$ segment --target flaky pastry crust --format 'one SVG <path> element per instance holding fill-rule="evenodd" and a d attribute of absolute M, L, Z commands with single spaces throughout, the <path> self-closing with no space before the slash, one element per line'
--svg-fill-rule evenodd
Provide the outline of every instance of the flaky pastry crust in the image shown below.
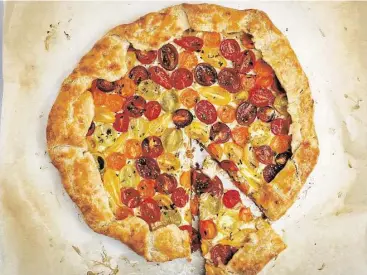
<path fill-rule="evenodd" d="M 94 103 L 89 89 L 93 80 L 98 78 L 114 81 L 127 74 L 126 55 L 130 43 L 137 49 L 157 49 L 166 43 L 181 35 L 185 30 L 192 29 L 199 31 L 213 31 L 226 33 L 244 31 L 254 36 L 255 47 L 262 52 L 264 60 L 271 65 L 287 93 L 289 101 L 289 112 L 292 118 L 292 127 L 291 127 L 293 155 L 292 159 L 270 184 L 264 186 L 257 192 L 251 195 L 269 218 L 275 220 L 282 216 L 296 198 L 299 191 L 316 163 L 318 154 L 318 143 L 313 123 L 313 103 L 307 79 L 288 41 L 271 22 L 265 13 L 257 10 L 245 10 L 241 11 L 208 4 L 196 5 L 182 4 L 149 14 L 132 23 L 118 26 L 110 31 L 94 45 L 92 49 L 82 58 L 76 68 L 62 83 L 59 94 L 50 112 L 47 128 L 47 141 L 48 151 L 53 163 L 60 172 L 65 189 L 80 209 L 87 224 L 95 231 L 120 240 L 149 261 L 166 261 L 182 257 L 190 258 L 190 244 L 188 232 L 179 230 L 174 224 L 151 232 L 147 223 L 138 217 L 131 217 L 121 221 L 116 220 L 108 202 L 108 195 L 104 188 L 99 172 L 91 154 L 87 149 L 86 134 L 94 116 Z M 238 258 L 245 266 L 253 260 L 239 253 Z M 234 264 L 229 266 L 235 271 L 238 267 Z"/>

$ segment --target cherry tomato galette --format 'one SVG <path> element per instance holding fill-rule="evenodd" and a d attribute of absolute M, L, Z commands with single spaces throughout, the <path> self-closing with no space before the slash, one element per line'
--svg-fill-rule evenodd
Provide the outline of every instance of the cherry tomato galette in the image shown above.
<path fill-rule="evenodd" d="M 288 41 L 263 12 L 256 10 L 236 10 L 208 4 L 196 5 L 182 4 L 149 14 L 130 24 L 117 26 L 102 37 L 82 59 L 74 70 L 64 81 L 50 114 L 47 129 L 48 150 L 53 163 L 60 171 L 65 189 L 80 209 L 88 225 L 95 231 L 120 240 L 148 260 L 161 262 L 183 257 L 190 258 L 191 253 L 199 249 L 207 260 L 206 269 L 208 274 L 250 274 L 254 274 L 286 247 L 263 217 L 254 218 L 246 207 L 241 204 L 240 192 L 250 197 L 270 220 L 278 220 L 293 203 L 316 163 L 319 151 L 313 120 L 313 102 L 307 79 Z M 210 178 L 202 172 L 193 170 L 192 140 L 198 141 L 230 176 L 238 189 L 224 188 L 219 178 Z M 199 214 L 199 230 L 192 226 L 192 216 Z M 224 220 L 235 220 L 236 227 L 226 227 Z"/>

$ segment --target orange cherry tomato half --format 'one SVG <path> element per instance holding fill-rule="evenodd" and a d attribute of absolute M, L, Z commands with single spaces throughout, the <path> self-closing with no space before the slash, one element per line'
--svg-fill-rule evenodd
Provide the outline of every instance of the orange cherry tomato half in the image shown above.
<path fill-rule="evenodd" d="M 224 192 L 223 199 L 223 204 L 228 208 L 232 208 L 238 204 L 241 200 L 239 192 L 236 190 L 230 190 L 225 193 Z"/>
<path fill-rule="evenodd" d="M 257 76 L 268 76 L 273 74 L 274 72 L 272 68 L 264 61 L 260 59 L 261 60 L 256 61 L 254 67 L 255 73 L 256 71 Z"/>
<path fill-rule="evenodd" d="M 133 210 L 130 208 L 123 206 L 121 207 L 120 207 L 116 210 L 116 214 L 115 215 L 117 220 L 121 220 L 125 219 L 130 216 L 133 216 L 134 214 Z"/>
<path fill-rule="evenodd" d="M 259 87 L 262 87 L 267 88 L 272 87 L 274 80 L 274 79 L 273 75 L 269 74 L 271 75 L 259 76 L 256 77 L 255 85 Z"/>
<path fill-rule="evenodd" d="M 221 121 L 225 123 L 230 123 L 234 121 L 236 116 L 236 109 L 233 107 L 229 105 L 224 105 L 226 106 L 220 106 L 218 109 L 218 116 Z"/>
<path fill-rule="evenodd" d="M 220 144 L 216 143 L 212 143 L 208 145 L 207 149 L 210 155 L 217 160 L 220 160 L 223 154 L 223 149 Z"/>
<path fill-rule="evenodd" d="M 278 135 L 274 137 L 273 137 L 270 143 L 270 146 L 273 151 L 279 154 L 284 152 L 287 151 L 290 147 L 292 137 L 288 135 Z"/>
<path fill-rule="evenodd" d="M 191 213 L 193 216 L 197 216 L 199 213 L 199 197 L 195 195 L 195 196 L 192 197 L 190 201 L 190 209 Z"/>
<path fill-rule="evenodd" d="M 130 139 L 126 141 L 125 150 L 125 154 L 127 158 L 131 159 L 135 159 L 139 158 L 142 154 L 142 150 L 141 145 L 139 141 L 135 139 Z"/>
<path fill-rule="evenodd" d="M 126 98 L 121 96 L 117 94 L 108 94 L 106 97 L 104 104 L 109 110 L 113 112 L 117 112 L 121 110 L 126 101 Z"/>
<path fill-rule="evenodd" d="M 191 70 L 193 68 L 198 64 L 198 60 L 196 56 L 193 52 L 187 51 L 183 51 L 185 52 L 180 53 L 179 57 L 179 61 L 178 63 L 179 67 L 184 68 Z"/>
<path fill-rule="evenodd" d="M 215 223 L 211 220 L 202 220 L 204 221 L 200 221 L 199 226 L 200 234 L 203 239 L 213 239 L 217 234 L 217 229 Z"/>
<path fill-rule="evenodd" d="M 215 32 L 205 32 L 202 37 L 203 39 L 204 45 L 207 47 L 219 47 L 221 42 L 221 37 L 219 33 Z"/>
<path fill-rule="evenodd" d="M 191 189 L 191 175 L 190 171 L 185 171 L 181 174 L 180 179 L 180 185 L 185 188 L 187 189 Z"/>
<path fill-rule="evenodd" d="M 155 193 L 155 181 L 150 179 L 145 179 L 141 180 L 137 187 L 137 189 L 143 199 L 150 197 L 153 197 Z"/>
<path fill-rule="evenodd" d="M 129 97 L 133 95 L 134 95 L 135 92 L 137 87 L 133 80 L 128 77 L 124 77 L 116 81 L 117 84 L 119 88 L 119 94 L 124 97 Z"/>
<path fill-rule="evenodd" d="M 199 100 L 200 98 L 198 92 L 190 88 L 187 88 L 180 93 L 179 100 L 185 107 L 189 108 L 193 108 Z"/>
<path fill-rule="evenodd" d="M 124 154 L 118 152 L 114 152 L 110 154 L 109 154 L 106 159 L 107 167 L 108 167 L 114 170 L 120 170 L 125 166 L 126 162 L 126 158 Z"/>
<path fill-rule="evenodd" d="M 240 210 L 239 215 L 239 219 L 242 221 L 248 222 L 252 220 L 253 218 L 253 216 L 250 209 L 246 207 L 242 207 Z"/>
<path fill-rule="evenodd" d="M 249 135 L 248 127 L 240 126 L 236 126 L 232 131 L 232 138 L 236 144 L 241 145 L 239 146 L 244 146 L 247 142 Z"/>

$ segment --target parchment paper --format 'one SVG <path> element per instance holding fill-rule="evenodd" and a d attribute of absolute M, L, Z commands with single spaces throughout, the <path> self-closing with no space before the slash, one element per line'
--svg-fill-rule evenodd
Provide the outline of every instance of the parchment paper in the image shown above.
<path fill-rule="evenodd" d="M 147 13 L 174 4 L 173 2 L 137 2 L 133 3 L 101 2 L 43 2 L 35 3 L 7 2 L 5 6 L 4 29 L 4 94 L 1 120 L 0 159 L 0 275 L 36 274 L 40 275 L 57 274 L 202 274 L 202 261 L 197 254 L 190 263 L 182 259 L 163 264 L 147 263 L 121 243 L 93 232 L 84 223 L 77 209 L 63 189 L 57 170 L 53 167 L 46 153 L 45 134 L 48 113 L 55 99 L 61 82 L 71 71 L 78 61 L 106 31 L 118 24 L 130 22 Z M 272 20 L 289 39 L 310 80 L 316 109 L 315 119 L 321 152 L 318 164 L 295 204 L 281 220 L 273 224 L 289 246 L 278 258 L 266 267 L 262 274 L 313 274 L 354 275 L 367 274 L 367 240 L 366 236 L 367 216 L 367 159 L 367 126 L 366 122 L 367 52 L 367 3 L 296 3 L 292 2 L 280 3 L 225 2 L 220 4 L 240 9 L 258 8 L 267 12 Z"/>

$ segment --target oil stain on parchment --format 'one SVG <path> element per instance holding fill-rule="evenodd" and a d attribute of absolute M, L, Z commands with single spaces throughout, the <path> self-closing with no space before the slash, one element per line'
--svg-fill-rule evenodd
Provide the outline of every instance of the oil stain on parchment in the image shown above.
<path fill-rule="evenodd" d="M 46 33 L 47 33 L 46 37 L 45 37 L 44 41 L 45 51 L 49 51 L 52 46 L 52 45 L 56 43 L 58 39 L 62 39 L 71 40 L 71 35 L 68 26 L 72 19 L 70 19 L 65 23 L 60 21 L 55 24 L 50 24 L 48 29 Z"/>

